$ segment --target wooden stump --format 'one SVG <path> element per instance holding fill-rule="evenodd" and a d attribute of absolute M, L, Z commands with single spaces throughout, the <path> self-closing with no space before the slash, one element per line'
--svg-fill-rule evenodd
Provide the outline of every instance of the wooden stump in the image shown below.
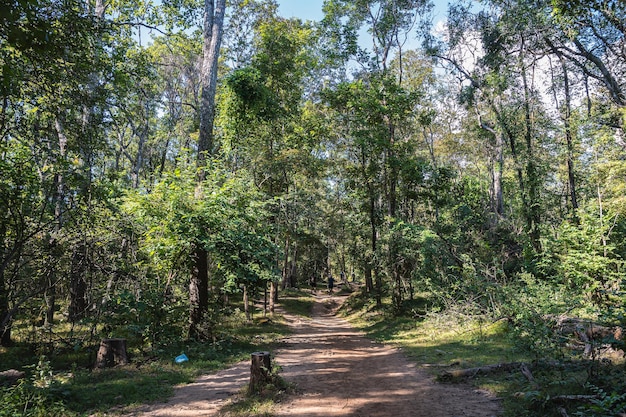
<path fill-rule="evenodd" d="M 119 365 L 124 365 L 129 363 L 126 348 L 126 339 L 115 338 L 117 339 L 102 339 L 97 355 L 95 367 L 100 368 L 111 367 Z"/>
<path fill-rule="evenodd" d="M 259 352 L 255 352 L 251 354 L 251 369 L 249 391 L 252 394 L 256 393 L 270 381 L 271 367 L 271 363 L 270 352 L 264 351 Z"/>

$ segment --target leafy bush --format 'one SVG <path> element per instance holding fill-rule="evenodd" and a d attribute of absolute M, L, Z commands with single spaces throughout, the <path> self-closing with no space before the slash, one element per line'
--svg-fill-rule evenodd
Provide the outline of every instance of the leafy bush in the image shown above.
<path fill-rule="evenodd" d="M 591 391 L 597 398 L 591 400 L 591 404 L 582 406 L 578 410 L 574 415 L 580 417 L 613 417 L 622 416 L 626 411 L 626 393 L 619 394 L 615 392 L 608 393 L 598 387 L 592 386 L 588 386 Z"/>
<path fill-rule="evenodd" d="M 45 357 L 41 357 L 37 365 L 33 366 L 34 370 L 32 377 L 20 379 L 17 384 L 8 387 L 0 388 L 0 417 L 13 417 L 17 416 L 30 417 L 44 417 L 67 416 L 71 414 L 65 407 L 61 398 L 65 393 L 60 384 L 53 379 L 50 364 Z"/>

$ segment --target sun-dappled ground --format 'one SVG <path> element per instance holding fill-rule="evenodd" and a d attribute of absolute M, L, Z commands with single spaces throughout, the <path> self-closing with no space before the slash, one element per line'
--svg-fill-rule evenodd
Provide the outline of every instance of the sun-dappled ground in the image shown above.
<path fill-rule="evenodd" d="M 276 416 L 368 416 L 419 417 L 458 416 L 489 417 L 499 415 L 500 403 L 490 394 L 465 385 L 437 384 L 432 378 L 410 361 L 397 349 L 374 342 L 333 314 L 344 297 L 317 295 L 314 301 L 312 318 L 286 314 L 286 318 L 294 332 L 274 354 L 275 363 L 280 366 L 280 375 L 289 383 L 295 385 L 295 393 L 286 397 L 270 413 Z M 201 377 L 194 383 L 177 387 L 174 397 L 165 402 L 146 405 L 133 411 L 132 416 L 143 417 L 171 416 L 175 417 L 198 416 L 218 416 L 222 407 L 228 403 L 230 398 L 237 398 L 249 379 L 249 362 L 243 362 L 227 370 Z"/>

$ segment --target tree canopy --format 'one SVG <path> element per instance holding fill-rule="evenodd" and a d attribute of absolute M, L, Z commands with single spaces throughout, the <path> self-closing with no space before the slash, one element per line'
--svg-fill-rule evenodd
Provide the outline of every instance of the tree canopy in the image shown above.
<path fill-rule="evenodd" d="M 439 310 L 458 304 L 473 312 L 509 318 L 523 339 L 530 318 L 581 308 L 616 325 L 625 325 L 626 191 L 626 5 L 623 1 L 497 0 L 451 3 L 445 21 L 431 22 L 432 3 L 424 0 L 324 1 L 321 21 L 281 17 L 276 0 L 115 2 L 66 0 L 10 0 L 0 13 L 0 346 L 28 340 L 43 344 L 38 328 L 53 330 L 68 323 L 88 329 L 92 337 L 125 333 L 135 337 L 144 349 L 158 349 L 174 339 L 216 340 L 230 297 L 267 295 L 271 310 L 280 290 L 340 276 L 363 282 L 365 296 L 401 315 L 420 292 Z M 525 309 L 521 300 L 540 286 L 543 293 L 562 296 L 568 303 L 546 303 Z M 122 328 L 139 304 L 143 309 L 135 327 Z"/>

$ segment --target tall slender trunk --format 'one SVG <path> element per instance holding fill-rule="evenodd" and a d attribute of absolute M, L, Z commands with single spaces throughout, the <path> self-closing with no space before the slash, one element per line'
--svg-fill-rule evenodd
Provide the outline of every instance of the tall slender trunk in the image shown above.
<path fill-rule="evenodd" d="M 523 58 L 524 57 L 520 57 L 521 74 L 522 78 L 524 93 L 525 140 L 526 144 L 526 176 L 528 187 L 528 198 L 526 210 L 527 231 L 535 253 L 542 253 L 542 248 L 540 238 L 540 228 L 541 220 L 540 203 L 539 199 L 540 195 L 540 182 L 538 169 L 534 154 L 533 133 L 533 114 L 531 104 L 531 94 L 528 81 L 528 76 Z M 525 50 L 523 39 L 521 51 Z"/>
<path fill-rule="evenodd" d="M 198 243 L 196 242 L 192 259 L 193 264 L 189 288 L 190 302 L 189 336 L 199 339 L 202 339 L 207 336 L 202 330 L 200 326 L 204 318 L 208 308 L 208 274 L 207 251 Z"/>
<path fill-rule="evenodd" d="M 275 310 L 275 305 L 277 301 L 278 297 L 277 298 L 278 286 L 274 281 L 271 281 L 270 285 L 269 304 L 269 308 L 270 314 L 274 314 Z"/>
<path fill-rule="evenodd" d="M 374 288 L 372 274 L 372 268 L 369 262 L 365 265 L 365 270 L 364 270 L 366 289 L 367 293 L 372 293 Z"/>
<path fill-rule="evenodd" d="M 0 265 L 0 346 L 9 346 L 12 344 L 11 331 L 11 321 L 12 323 L 11 313 L 9 307 L 9 295 L 5 280 L 5 269 L 4 265 Z M 3 221 L 0 225 L 0 252 L 3 256 L 2 260 L 4 260 L 5 248 L 6 225 Z"/>
<path fill-rule="evenodd" d="M 86 296 L 87 292 L 87 283 L 85 279 L 85 263 L 87 260 L 86 245 L 83 243 L 74 248 L 71 259 L 70 276 L 70 302 L 68 314 L 69 320 L 73 323 L 83 318 L 87 309 L 87 300 Z"/>
<path fill-rule="evenodd" d="M 566 166 L 567 164 L 568 179 L 569 197 L 572 209 L 572 218 L 575 223 L 579 221 L 577 213 L 578 207 L 578 202 L 574 163 L 574 144 L 575 130 L 572 126 L 571 88 L 570 84 L 569 73 L 565 58 L 560 50 L 552 43 L 550 39 L 546 38 L 546 43 L 551 49 L 554 54 L 558 57 L 563 74 L 563 84 L 565 99 L 564 106 L 561 107 L 562 118 L 564 125 L 564 130 L 566 142 L 567 156 Z M 585 77 L 585 84 L 587 95 L 589 97 L 588 85 Z M 558 106 L 558 102 L 555 89 L 555 100 Z M 588 107 L 591 101 L 588 99 Z M 589 107 L 588 112 L 591 112 Z"/>
<path fill-rule="evenodd" d="M 503 153 L 504 143 L 501 131 L 496 133 L 495 141 L 496 139 L 495 150 L 495 154 L 493 170 L 493 195 L 492 199 L 493 203 L 493 211 L 496 215 L 496 221 L 504 215 L 504 208 L 502 184 L 504 161 L 504 151 Z"/>
<path fill-rule="evenodd" d="M 204 4 L 203 29 L 203 58 L 201 76 L 201 87 L 200 120 L 198 144 L 198 163 L 200 180 L 205 180 L 204 168 L 208 158 L 214 152 L 214 135 L 213 131 L 215 114 L 215 98 L 217 86 L 218 61 L 223 32 L 225 9 L 225 0 L 205 0 Z"/>
<path fill-rule="evenodd" d="M 571 95 L 569 77 L 567 67 L 562 56 L 558 55 L 562 66 L 564 79 L 565 105 L 563 117 L 565 132 L 567 152 L 567 161 L 568 179 L 570 199 L 572 207 L 572 215 L 575 222 L 578 223 L 577 211 L 578 209 L 577 192 L 574 168 L 574 147 L 573 143 L 574 139 L 574 131 L 572 127 L 571 108 Z"/>
<path fill-rule="evenodd" d="M 290 254 L 290 239 L 288 233 L 285 239 L 284 256 L 282 270 L 282 290 L 290 286 L 290 281 L 289 277 L 290 271 L 290 266 L 289 262 Z"/>
<path fill-rule="evenodd" d="M 248 289 L 247 285 L 244 285 L 243 290 L 243 298 L 244 310 L 247 322 L 251 320 L 250 308 L 249 303 L 249 296 Z"/>
<path fill-rule="evenodd" d="M 381 308 L 382 305 L 382 281 L 375 258 L 378 242 L 377 243 L 378 233 L 376 219 L 376 203 L 373 194 L 372 186 L 370 184 L 370 214 L 371 236 L 371 247 L 372 253 L 370 261 L 371 269 L 374 275 L 375 293 L 376 305 Z"/>
<path fill-rule="evenodd" d="M 504 213 L 503 204 L 502 183 L 504 159 L 503 154 L 504 146 L 503 129 L 498 129 L 483 121 L 478 109 L 476 109 L 479 125 L 485 130 L 492 134 L 494 138 L 494 152 L 490 156 L 489 167 L 491 180 L 490 189 L 490 201 L 491 211 L 495 214 L 494 219 L 496 224 Z M 512 146 L 514 151 L 514 142 Z"/>
<path fill-rule="evenodd" d="M 202 198 L 202 183 L 206 178 L 207 161 L 214 150 L 213 131 L 215 112 L 215 99 L 217 84 L 218 61 L 223 29 L 225 10 L 225 0 L 205 0 L 204 7 L 203 40 L 203 59 L 201 75 L 201 81 L 200 124 L 199 128 L 197 164 L 198 171 L 197 176 L 196 199 Z M 189 324 L 190 336 L 200 336 L 199 327 L 204 315 L 208 308 L 208 253 L 200 241 L 195 241 L 193 247 L 192 261 L 193 263 L 189 288 L 190 296 L 190 309 Z"/>
<path fill-rule="evenodd" d="M 58 255 L 58 239 L 64 224 L 64 212 L 65 188 L 63 173 L 60 171 L 61 167 L 57 166 L 57 172 L 54 177 L 54 183 L 55 187 L 53 199 L 54 203 L 54 212 L 55 222 L 53 234 L 50 239 L 49 246 L 50 264 L 46 279 L 46 290 L 44 296 L 46 306 L 45 325 L 50 326 L 54 324 L 54 313 L 56 309 L 56 302 L 58 274 L 56 259 Z M 55 120 L 55 128 L 57 133 L 58 143 L 58 155 L 56 160 L 58 166 L 66 159 L 67 143 L 67 138 L 61 120 L 57 117 Z"/>

